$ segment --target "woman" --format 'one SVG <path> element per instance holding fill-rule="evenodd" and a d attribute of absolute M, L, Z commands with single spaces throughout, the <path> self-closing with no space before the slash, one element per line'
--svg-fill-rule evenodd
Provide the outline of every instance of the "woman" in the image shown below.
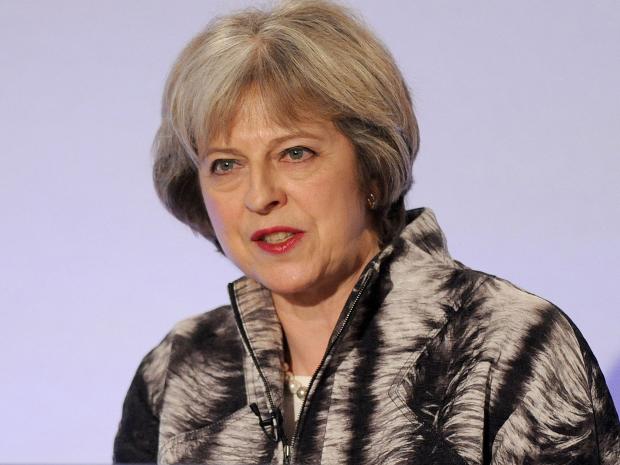
<path fill-rule="evenodd" d="M 428 208 L 405 212 L 404 197 L 412 183 L 411 166 L 418 149 L 418 131 L 407 88 L 389 52 L 351 14 L 329 2 L 282 2 L 271 11 L 246 11 L 216 20 L 187 46 L 172 69 L 165 92 L 161 127 L 156 138 L 154 180 L 163 203 L 175 216 L 211 241 L 244 272 L 244 277 L 229 285 L 231 304 L 179 323 L 142 362 L 130 387 L 115 444 L 115 462 L 384 464 L 389 463 L 469 464 L 556 463 L 618 463 L 620 459 L 620 425 L 598 364 L 579 332 L 559 308 L 496 277 L 469 269 L 449 256 L 442 233 Z"/>

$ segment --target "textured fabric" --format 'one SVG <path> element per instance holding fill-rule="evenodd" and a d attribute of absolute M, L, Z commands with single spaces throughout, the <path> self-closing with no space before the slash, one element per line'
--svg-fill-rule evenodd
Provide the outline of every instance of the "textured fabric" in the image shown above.
<path fill-rule="evenodd" d="M 597 362 L 579 331 L 564 313 L 552 304 L 497 277 L 469 269 L 449 256 L 444 238 L 430 209 L 409 211 L 408 225 L 400 236 L 368 264 L 344 308 L 329 343 L 325 359 L 313 378 L 290 451 L 291 464 L 615 464 L 620 464 L 620 428 L 618 416 Z M 276 422 L 283 397 L 283 336 L 268 290 L 246 277 L 230 285 L 231 304 L 179 323 L 143 360 L 129 389 L 114 447 L 114 462 L 204 463 L 209 464 L 254 464 L 283 463 L 285 451 Z"/>

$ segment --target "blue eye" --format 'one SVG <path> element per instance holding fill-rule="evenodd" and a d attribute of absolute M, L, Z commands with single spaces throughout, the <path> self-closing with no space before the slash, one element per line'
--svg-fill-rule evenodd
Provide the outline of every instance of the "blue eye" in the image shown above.
<path fill-rule="evenodd" d="M 283 158 L 288 156 L 288 159 L 293 162 L 298 162 L 303 161 L 317 154 L 313 151 L 305 147 L 293 147 L 288 149 L 283 152 L 282 157 Z"/>
<path fill-rule="evenodd" d="M 233 170 L 235 165 L 237 164 L 236 160 L 232 159 L 219 159 L 214 161 L 211 165 L 210 169 L 211 173 L 218 174 L 224 174 L 229 172 Z"/>

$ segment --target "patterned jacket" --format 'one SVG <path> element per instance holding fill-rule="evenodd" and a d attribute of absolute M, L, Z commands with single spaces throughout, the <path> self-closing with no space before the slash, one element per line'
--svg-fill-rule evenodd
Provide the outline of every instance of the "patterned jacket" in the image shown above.
<path fill-rule="evenodd" d="M 312 379 L 293 438 L 283 437 L 279 409 L 283 396 L 283 336 L 268 290 L 246 277 L 229 285 L 231 304 L 181 322 L 143 360 L 128 391 L 114 447 L 114 462 L 204 463 L 209 464 L 488 464 L 620 464 L 620 427 L 617 414 L 597 362 L 581 334 L 565 314 L 554 305 L 499 278 L 467 268 L 449 256 L 443 235 L 429 209 L 419 209 L 408 212 L 408 225 L 400 236 L 368 264 L 349 298 L 332 335 L 324 358 Z"/>

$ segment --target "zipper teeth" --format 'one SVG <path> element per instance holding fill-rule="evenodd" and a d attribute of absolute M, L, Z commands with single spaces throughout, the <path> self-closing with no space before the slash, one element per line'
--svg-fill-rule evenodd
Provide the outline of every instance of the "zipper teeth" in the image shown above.
<path fill-rule="evenodd" d="M 237 303 L 233 283 L 228 286 L 229 295 L 237 324 L 244 342 L 256 367 L 264 387 L 272 415 L 275 413 L 275 406 L 267 380 L 259 364 L 246 332 Z M 318 367 L 313 374 L 308 387 L 308 393 L 318 373 L 324 365 L 326 359 L 329 355 L 338 341 L 367 285 L 372 273 L 368 270 L 375 260 L 371 260 L 367 266 L 366 273 L 359 290 L 347 313 L 334 338 L 325 353 Z M 302 416 L 303 416 L 307 398 L 307 395 L 303 400 L 297 420 L 293 436 L 288 445 L 283 439 L 283 445 L 288 447 L 288 454 L 285 453 L 285 463 L 290 465 L 292 457 L 294 445 L 296 441 Z"/>
<path fill-rule="evenodd" d="M 269 413 L 273 416 L 275 412 L 275 405 L 265 376 L 259 364 L 246 332 L 241 317 L 237 304 L 234 289 L 232 283 L 229 286 L 229 293 L 231 302 L 241 335 L 246 345 L 254 363 L 259 373 L 259 375 L 264 386 L 266 395 L 270 406 L 271 412 Z M 279 428 L 279 425 L 275 426 Z"/>
<path fill-rule="evenodd" d="M 323 366 L 326 359 L 339 339 L 351 316 L 361 296 L 364 291 L 372 273 L 368 273 L 364 279 L 360 288 L 353 302 L 350 306 L 346 316 L 331 344 L 330 344 L 321 361 L 317 369 L 315 370 L 308 386 L 307 392 L 309 393 L 317 375 Z M 301 419 L 304 413 L 304 410 L 308 396 L 307 394 L 303 400 L 297 419 L 293 436 L 290 442 L 290 453 L 288 463 L 290 463 L 292 457 L 293 449 L 297 439 Z"/>

